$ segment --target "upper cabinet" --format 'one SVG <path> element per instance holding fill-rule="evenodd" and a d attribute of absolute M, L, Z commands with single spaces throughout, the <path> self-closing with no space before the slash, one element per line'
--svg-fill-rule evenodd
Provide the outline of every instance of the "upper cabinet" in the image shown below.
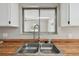
<path fill-rule="evenodd" d="M 70 24 L 73 26 L 79 26 L 79 3 L 73 3 L 75 4 L 70 4 Z"/>
<path fill-rule="evenodd" d="M 0 3 L 0 27 L 18 27 L 19 25 L 18 24 L 19 16 L 18 12 L 19 8 L 18 10 L 18 4 L 16 3 Z"/>
<path fill-rule="evenodd" d="M 61 5 L 60 3 L 60 8 L 61 20 L 61 26 L 64 26 L 62 27 L 67 26 L 79 26 L 79 12 L 78 14 L 79 8 L 79 3 L 69 3 L 71 4 L 66 3 L 62 3 Z"/>

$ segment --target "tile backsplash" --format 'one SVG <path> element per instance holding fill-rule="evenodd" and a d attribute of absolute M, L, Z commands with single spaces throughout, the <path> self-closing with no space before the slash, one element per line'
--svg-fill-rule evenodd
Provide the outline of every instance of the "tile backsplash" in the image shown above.
<path fill-rule="evenodd" d="M 77 38 L 78 40 L 79 36 L 79 27 L 64 27 L 58 26 L 58 30 L 57 28 L 58 32 L 59 33 L 55 34 L 49 33 L 51 34 L 45 33 L 41 33 L 40 38 L 49 38 L 47 39 L 56 38 L 56 39 L 63 38 L 69 38 L 69 39 L 73 38 Z M 23 38 L 21 39 L 30 38 L 32 39 L 33 37 L 33 33 L 29 33 L 23 34 L 20 33 L 20 28 L 17 29 L 13 31 L 11 31 L 7 33 L 7 37 L 8 39 L 13 38 L 17 38 L 15 39 L 21 38 L 19 39 Z M 0 38 L 3 38 L 3 33 L 0 33 Z M 38 37 L 36 33 L 36 39 Z"/>

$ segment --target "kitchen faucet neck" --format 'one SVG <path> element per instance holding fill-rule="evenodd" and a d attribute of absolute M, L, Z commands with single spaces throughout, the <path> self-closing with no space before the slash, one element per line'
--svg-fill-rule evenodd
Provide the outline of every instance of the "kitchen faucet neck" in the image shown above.
<path fill-rule="evenodd" d="M 38 32 L 37 30 L 38 34 L 38 39 L 40 39 L 40 27 L 37 23 L 34 27 L 34 30 L 33 39 L 35 39 L 35 30 L 38 29 Z"/>

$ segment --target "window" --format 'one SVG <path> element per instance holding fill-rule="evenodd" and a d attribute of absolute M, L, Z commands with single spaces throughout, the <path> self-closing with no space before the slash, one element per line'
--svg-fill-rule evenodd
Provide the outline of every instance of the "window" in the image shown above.
<path fill-rule="evenodd" d="M 47 33 L 45 32 L 56 33 L 57 31 L 57 25 L 56 27 L 57 23 L 57 15 L 56 8 L 25 8 L 21 9 L 23 10 L 23 32 L 25 33 L 29 32 L 33 32 L 34 31 L 34 27 L 37 23 L 40 27 L 40 32 Z M 38 29 L 36 29 L 36 32 L 38 32 Z"/>

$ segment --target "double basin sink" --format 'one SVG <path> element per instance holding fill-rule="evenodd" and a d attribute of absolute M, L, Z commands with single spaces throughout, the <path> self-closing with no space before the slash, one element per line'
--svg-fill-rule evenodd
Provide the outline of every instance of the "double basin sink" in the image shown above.
<path fill-rule="evenodd" d="M 39 43 L 41 44 L 37 43 L 28 43 L 30 44 L 25 44 L 21 47 L 18 49 L 18 53 L 21 54 L 30 54 L 28 53 L 33 54 L 35 54 L 39 52 L 39 53 L 48 54 L 59 54 L 60 52 L 60 51 L 54 44 L 46 43 Z"/>

